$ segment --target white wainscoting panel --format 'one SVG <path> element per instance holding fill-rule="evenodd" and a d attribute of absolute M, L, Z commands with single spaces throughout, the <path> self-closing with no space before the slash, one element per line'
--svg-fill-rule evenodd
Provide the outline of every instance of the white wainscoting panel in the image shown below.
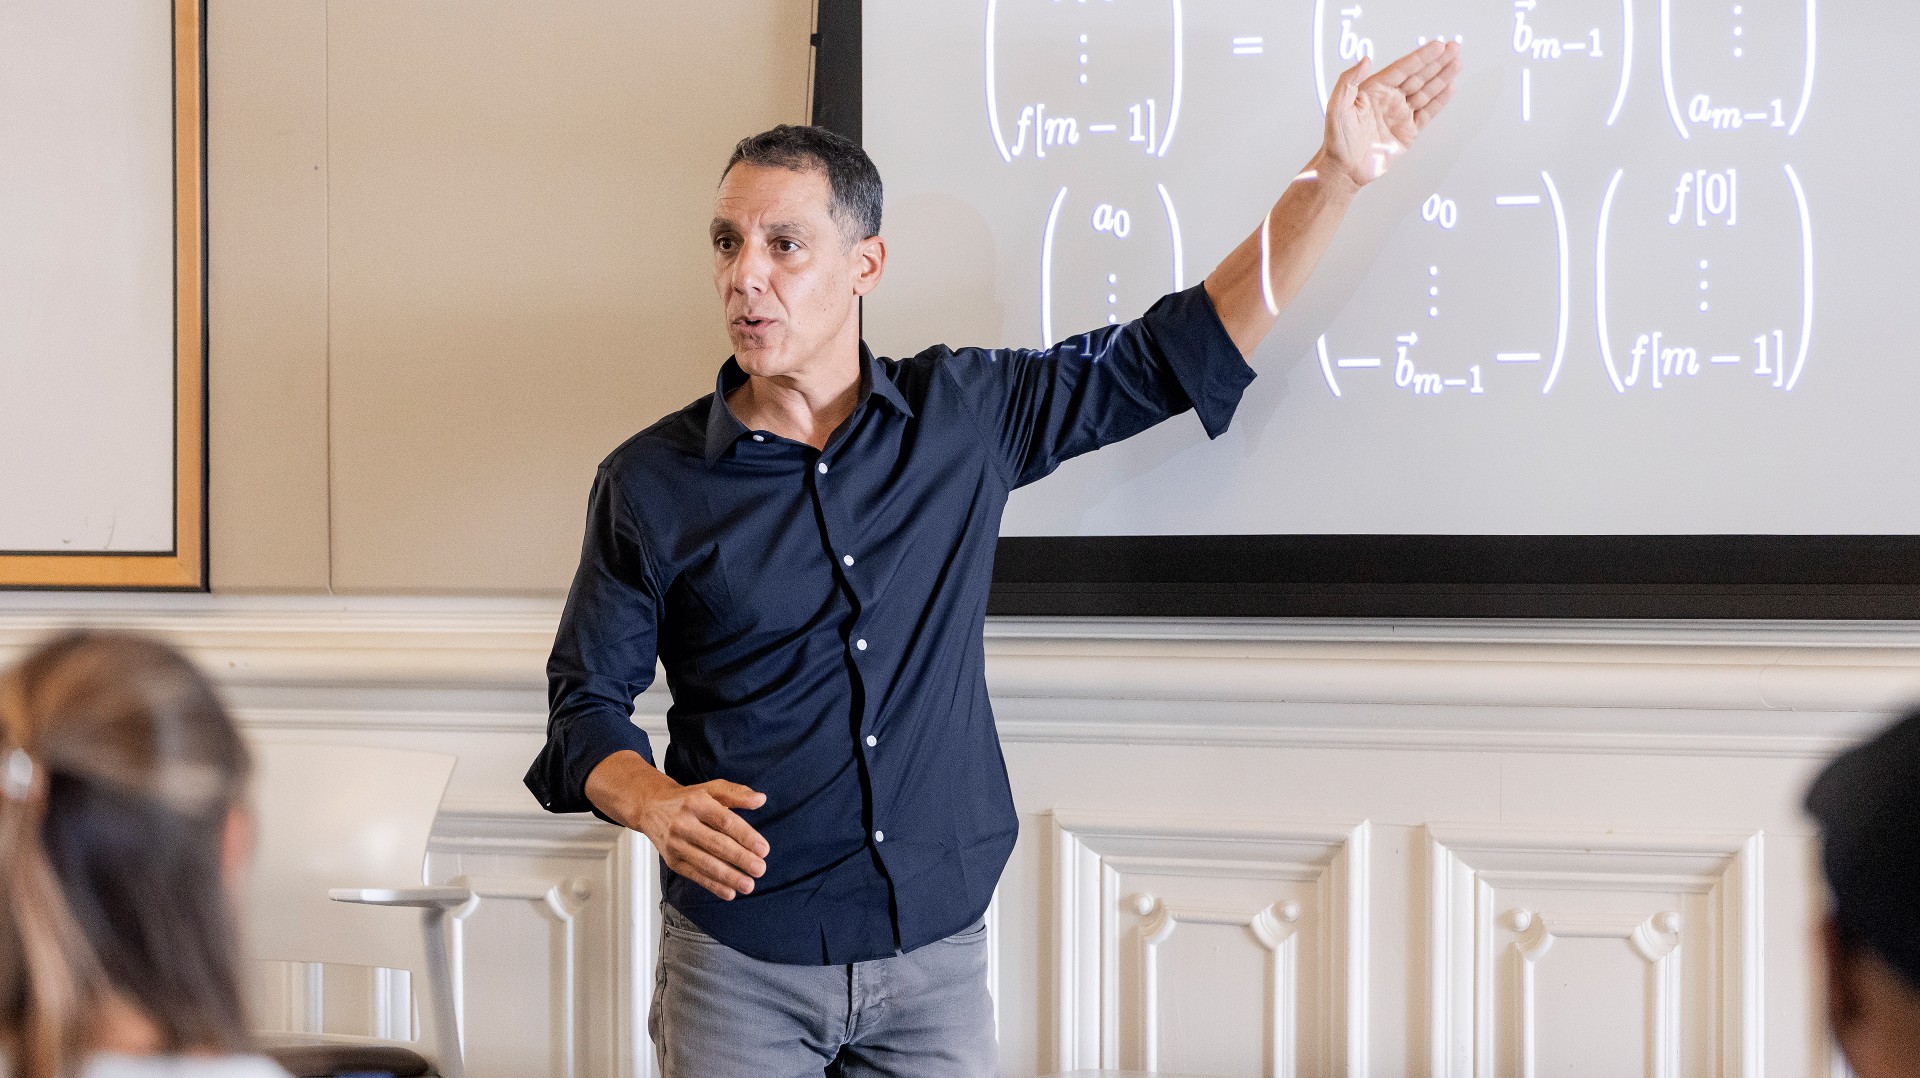
<path fill-rule="evenodd" d="M 1369 825 L 1260 827 L 1234 821 L 1201 821 L 1057 811 L 1051 816 L 1055 862 L 1055 935 L 1059 942 L 1057 1064 L 1061 1070 L 1100 1067 L 1201 1072 L 1224 1062 L 1260 1061 L 1258 1073 L 1275 1078 L 1324 1074 L 1358 1075 L 1367 1073 L 1367 932 L 1371 919 Z M 1234 980 L 1202 953 L 1183 984 L 1162 971 L 1175 932 L 1196 935 L 1203 926 L 1234 929 L 1242 959 L 1258 948 L 1259 977 Z M 1174 1059 L 1162 1047 L 1177 1025 L 1186 1029 L 1182 1044 L 1200 1058 Z M 1222 1022 L 1220 1010 L 1229 1005 L 1242 1022 Z M 1213 957 L 1232 959 L 1231 949 L 1216 944 Z"/>
<path fill-rule="evenodd" d="M 453 915 L 450 948 L 457 1001 L 473 1078 L 539 1075 L 554 1078 L 647 1078 L 656 1072 L 644 1021 L 657 942 L 658 863 L 644 839 L 590 820 L 467 811 L 444 812 L 430 846 L 428 872 L 432 882 L 471 887 L 476 899 Z"/>
<path fill-rule="evenodd" d="M 1433 1042 L 1432 1073 L 1450 1078 L 1574 1073 L 1669 1078 L 1695 1074 L 1758 1078 L 1763 1069 L 1763 835 L 1710 836 L 1540 832 L 1535 830 L 1429 827 Z M 1557 1009 L 1548 1001 L 1547 980 L 1560 984 L 1552 999 L 1570 1006 Z"/>
<path fill-rule="evenodd" d="M 988 918 L 1002 1073 L 1017 1078 L 1077 1067 L 1118 1066 L 1230 1076 L 1500 1078 L 1572 1072 L 1586 1078 L 1741 1078 L 1842 1073 L 1826 1037 L 1808 930 L 1821 905 L 1814 844 L 1798 798 L 1824 758 L 1920 694 L 1920 625 L 1112 621 L 1005 619 L 988 624 L 988 673 L 1023 831 Z M 62 625 L 111 626 L 155 633 L 183 648 L 213 674 L 251 736 L 265 741 L 378 743 L 459 755 L 425 871 L 431 882 L 464 880 L 480 895 L 456 920 L 461 1004 L 474 1077 L 646 1078 L 655 1072 L 646 1026 L 658 934 L 656 862 L 644 840 L 590 818 L 543 814 L 519 782 L 545 734 L 544 662 L 559 609 L 553 600 L 0 594 L 0 662 Z M 407 1021 L 407 986 L 371 973 L 287 970 L 258 999 L 269 1018 L 294 1028 L 393 1028 Z M 636 701 L 636 722 L 664 746 L 665 691 L 657 687 Z"/>

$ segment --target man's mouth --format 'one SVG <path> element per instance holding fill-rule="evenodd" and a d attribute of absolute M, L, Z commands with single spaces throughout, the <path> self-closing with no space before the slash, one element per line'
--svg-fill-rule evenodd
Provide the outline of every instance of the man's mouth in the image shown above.
<path fill-rule="evenodd" d="M 733 324 L 737 327 L 748 329 L 759 329 L 771 324 L 772 319 L 753 317 L 743 317 L 734 319 Z"/>

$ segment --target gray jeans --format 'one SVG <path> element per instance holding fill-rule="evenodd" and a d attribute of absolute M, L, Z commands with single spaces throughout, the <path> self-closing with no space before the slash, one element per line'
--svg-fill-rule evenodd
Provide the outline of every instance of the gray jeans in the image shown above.
<path fill-rule="evenodd" d="M 987 934 L 984 922 L 908 953 L 878 960 L 843 965 L 803 966 L 765 962 L 740 953 L 705 934 L 670 906 L 663 905 L 662 940 L 649 1026 L 663 1078 L 796 1078 L 822 1075 L 841 1078 L 988 1078 L 999 1073 L 997 1044 L 987 983 Z"/>

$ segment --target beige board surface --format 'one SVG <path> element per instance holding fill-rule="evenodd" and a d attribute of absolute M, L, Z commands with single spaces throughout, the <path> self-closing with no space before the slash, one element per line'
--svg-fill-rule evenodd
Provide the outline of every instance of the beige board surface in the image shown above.
<path fill-rule="evenodd" d="M 260 0 L 212 5 L 207 14 L 208 96 L 210 554 L 212 586 L 217 591 L 324 591 L 328 585 L 327 392 L 327 0 Z"/>
<path fill-rule="evenodd" d="M 711 284 L 705 229 L 719 172 L 736 139 L 779 122 L 804 121 L 811 5 L 805 0 L 740 0 L 692 5 L 586 0 L 561 5 L 525 0 L 454 4 L 338 0 L 327 7 L 327 80 L 332 586 L 342 592 L 556 592 L 566 587 L 576 560 L 593 466 L 622 440 L 705 391 L 728 350 Z"/>

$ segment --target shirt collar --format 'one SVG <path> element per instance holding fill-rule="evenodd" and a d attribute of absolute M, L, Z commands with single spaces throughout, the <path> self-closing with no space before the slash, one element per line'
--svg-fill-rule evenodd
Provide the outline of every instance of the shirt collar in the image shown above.
<path fill-rule="evenodd" d="M 746 382 L 748 377 L 731 355 L 720 368 L 706 424 L 705 458 L 710 463 L 718 459 L 749 431 L 734 414 L 726 401 L 726 395 Z M 862 340 L 860 344 L 861 378 L 856 410 L 875 395 L 885 401 L 904 417 L 912 418 L 914 411 L 883 366 Z"/>

